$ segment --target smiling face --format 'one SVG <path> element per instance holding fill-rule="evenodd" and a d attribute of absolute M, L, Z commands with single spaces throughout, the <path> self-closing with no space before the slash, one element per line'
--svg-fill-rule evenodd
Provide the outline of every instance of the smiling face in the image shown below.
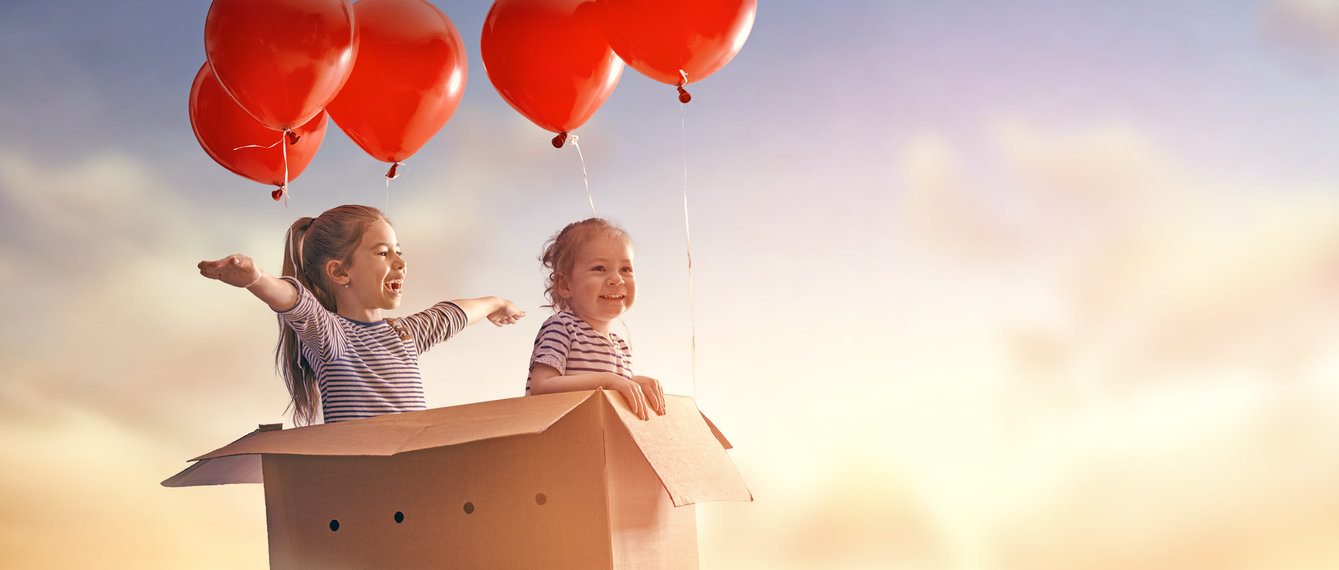
<path fill-rule="evenodd" d="M 386 220 L 380 219 L 370 224 L 363 233 L 359 243 L 346 263 L 331 261 L 330 277 L 335 284 L 336 303 L 339 314 L 348 318 L 365 322 L 374 322 L 381 319 L 381 311 L 395 309 L 400 304 L 407 267 L 394 231 Z"/>
<path fill-rule="evenodd" d="M 600 236 L 592 239 L 581 245 L 576 254 L 571 269 L 560 276 L 557 283 L 556 291 L 572 311 L 598 332 L 608 335 L 610 322 L 632 307 L 635 297 L 636 289 L 633 271 L 633 254 L 631 246 L 626 240 L 611 236 Z"/>

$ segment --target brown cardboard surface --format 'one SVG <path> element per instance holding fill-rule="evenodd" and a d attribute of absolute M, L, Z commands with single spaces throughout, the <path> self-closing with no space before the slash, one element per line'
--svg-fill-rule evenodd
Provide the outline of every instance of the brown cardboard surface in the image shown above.
<path fill-rule="evenodd" d="M 262 469 L 260 457 L 255 455 L 241 455 L 198 461 L 176 475 L 162 482 L 162 486 L 179 487 L 226 484 L 235 483 L 262 483 Z M 260 426 L 254 431 L 244 436 L 237 441 L 251 437 L 261 432 L 276 431 L 282 428 L 282 424 L 266 424 Z"/>
<path fill-rule="evenodd" d="M 598 421 L 596 406 L 581 406 L 540 436 L 490 440 L 383 457 L 265 455 L 267 520 L 270 531 L 271 568 L 275 570 L 303 568 L 530 568 L 587 569 L 612 568 L 601 437 L 588 429 Z"/>
<path fill-rule="evenodd" d="M 676 507 L 706 501 L 752 501 L 752 495 L 707 423 L 698 419 L 703 417 L 690 397 L 666 396 L 666 416 L 652 416 L 646 421 L 639 420 L 619 399 L 614 408 L 644 456 L 651 465 Z"/>
<path fill-rule="evenodd" d="M 569 569 L 630 568 L 660 570 L 697 568 L 695 501 L 753 499 L 724 451 L 728 444 L 688 397 L 666 396 L 667 414 L 644 421 L 633 416 L 617 393 L 596 390 L 501 400 L 279 431 L 257 431 L 201 457 L 191 467 L 163 483 L 172 486 L 254 481 L 258 464 L 263 475 L 272 568 L 548 568 Z"/>
<path fill-rule="evenodd" d="M 576 406 L 591 396 L 592 392 L 569 392 L 538 397 L 530 396 L 420 411 L 385 415 L 354 421 L 314 425 L 279 431 L 258 432 L 196 459 L 204 459 L 243 454 L 277 454 L 355 456 L 360 455 L 383 456 L 498 437 L 541 432 Z"/>
<path fill-rule="evenodd" d="M 609 503 L 615 507 L 610 510 L 611 545 L 615 568 L 645 570 L 698 569 L 695 509 L 693 505 L 676 507 L 661 482 L 656 472 L 638 447 L 612 402 L 606 400 L 601 407 L 608 418 L 605 436 Z M 663 420 L 665 417 L 652 417 L 649 421 Z"/>
<path fill-rule="evenodd" d="M 162 482 L 163 487 L 180 487 L 231 484 L 258 484 L 263 483 L 261 457 L 256 455 L 224 456 L 223 457 L 198 461 L 177 474 Z"/>

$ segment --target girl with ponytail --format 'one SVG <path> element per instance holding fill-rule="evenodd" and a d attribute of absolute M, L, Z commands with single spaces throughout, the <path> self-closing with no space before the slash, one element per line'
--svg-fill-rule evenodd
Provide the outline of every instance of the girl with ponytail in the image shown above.
<path fill-rule="evenodd" d="M 400 318 L 384 318 L 381 312 L 399 307 L 407 269 L 394 229 L 381 211 L 368 206 L 349 205 L 333 208 L 314 218 L 304 217 L 291 224 L 286 236 L 281 277 L 275 278 L 257 267 L 251 258 L 240 254 L 198 264 L 202 275 L 249 291 L 277 313 L 280 336 L 276 350 L 276 366 L 290 393 L 295 424 L 340 421 L 426 408 L 417 356 L 483 318 L 499 326 L 514 323 L 525 314 L 510 301 L 496 297 L 444 301 L 416 314 Z"/>

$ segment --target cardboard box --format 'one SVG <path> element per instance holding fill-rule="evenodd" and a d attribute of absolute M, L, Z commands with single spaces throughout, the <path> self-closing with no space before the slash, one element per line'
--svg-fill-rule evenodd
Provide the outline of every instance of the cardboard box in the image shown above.
<path fill-rule="evenodd" d="M 695 503 L 706 501 L 752 501 L 751 494 L 725 452 L 731 445 L 687 397 L 666 396 L 667 414 L 642 421 L 631 413 L 619 394 L 600 390 L 523 397 L 283 430 L 269 425 L 195 460 L 195 464 L 162 483 L 168 487 L 264 482 L 271 569 L 324 568 L 460 568 L 681 569 L 698 567 Z"/>

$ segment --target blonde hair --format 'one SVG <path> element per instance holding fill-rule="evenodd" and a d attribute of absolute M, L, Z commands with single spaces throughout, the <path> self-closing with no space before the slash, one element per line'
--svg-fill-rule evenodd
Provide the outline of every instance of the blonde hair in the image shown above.
<path fill-rule="evenodd" d="M 303 217 L 294 222 L 286 232 L 282 275 L 295 278 L 328 311 L 337 312 L 333 288 L 325 269 L 329 260 L 336 260 L 348 265 L 364 231 L 377 221 L 389 221 L 382 212 L 373 207 L 357 205 L 344 205 L 327 210 L 315 218 Z M 279 338 L 276 348 L 276 369 L 282 377 L 290 394 L 294 424 L 312 424 L 318 416 L 318 389 L 314 367 L 302 353 L 296 333 L 279 318 Z"/>
<path fill-rule="evenodd" d="M 571 275 L 577 252 L 584 245 L 597 238 L 606 237 L 616 238 L 630 244 L 630 238 L 626 231 L 602 218 L 594 217 L 571 223 L 546 241 L 543 251 L 539 259 L 548 272 L 545 279 L 545 298 L 551 303 L 543 306 L 565 311 L 570 308 L 567 300 L 557 294 L 557 288 L 561 281 Z"/>

